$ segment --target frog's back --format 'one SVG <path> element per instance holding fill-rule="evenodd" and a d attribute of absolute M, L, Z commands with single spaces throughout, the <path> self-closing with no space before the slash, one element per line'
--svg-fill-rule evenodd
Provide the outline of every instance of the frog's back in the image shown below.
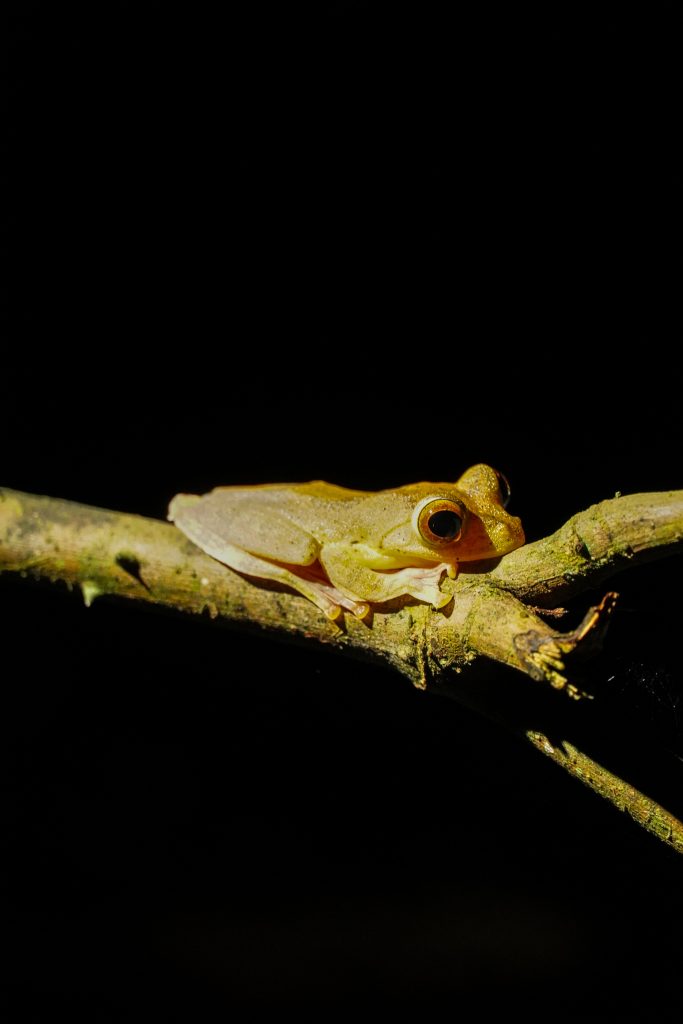
<path fill-rule="evenodd" d="M 247 486 L 219 486 L 203 496 L 177 495 L 171 505 L 170 518 L 174 520 L 181 510 L 201 502 L 204 516 L 210 511 L 225 524 L 224 529 L 239 532 L 239 523 L 274 516 L 285 519 L 322 540 L 330 532 L 335 533 L 345 526 L 354 506 L 372 496 L 372 492 L 363 492 L 317 480 L 304 483 L 282 483 Z"/>
<path fill-rule="evenodd" d="M 314 480 L 309 482 L 284 485 L 268 485 L 275 487 L 282 487 L 291 492 L 317 499 L 328 501 L 339 501 L 344 502 L 356 498 L 365 498 L 374 492 L 351 489 L 321 480 Z"/>
<path fill-rule="evenodd" d="M 404 489 L 389 491 L 363 491 L 346 488 L 319 480 L 305 483 L 218 487 L 200 499 L 190 496 L 177 496 L 170 511 L 173 520 L 182 503 L 200 501 L 204 520 L 211 515 L 231 543 L 239 543 L 242 534 L 253 532 L 258 522 L 265 532 L 274 528 L 275 519 L 284 520 L 313 537 L 321 544 L 351 538 L 365 540 L 394 526 L 399 505 L 408 510 L 411 500 L 407 493 L 399 496 Z"/>
<path fill-rule="evenodd" d="M 301 483 L 263 485 L 253 488 L 235 488 L 235 497 L 240 503 L 251 500 L 262 508 L 267 506 L 321 540 L 337 537 L 340 531 L 348 529 L 349 520 L 353 520 L 355 508 L 372 497 L 373 493 L 343 487 L 320 480 Z"/>

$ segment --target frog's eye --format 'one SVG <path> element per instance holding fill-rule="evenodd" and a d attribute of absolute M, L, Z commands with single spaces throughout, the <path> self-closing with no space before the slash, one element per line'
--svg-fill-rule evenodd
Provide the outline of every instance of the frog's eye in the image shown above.
<path fill-rule="evenodd" d="M 466 508 L 461 504 L 449 499 L 429 499 L 416 509 L 415 524 L 418 532 L 423 541 L 431 546 L 441 546 L 458 541 L 461 537 L 467 514 Z"/>
<path fill-rule="evenodd" d="M 496 476 L 498 481 L 499 490 L 501 503 L 504 509 L 508 507 L 511 495 L 511 490 L 510 485 L 506 477 L 499 470 L 493 470 Z"/>

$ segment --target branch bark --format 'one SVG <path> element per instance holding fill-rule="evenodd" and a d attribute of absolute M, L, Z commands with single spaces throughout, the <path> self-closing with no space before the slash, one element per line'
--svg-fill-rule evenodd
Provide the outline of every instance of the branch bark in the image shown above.
<path fill-rule="evenodd" d="M 492 659 L 576 697 L 583 695 L 569 674 L 575 654 L 590 653 L 599 644 L 616 596 L 610 593 L 588 613 L 576 631 L 560 632 L 538 614 L 629 566 L 683 550 L 683 491 L 634 495 L 608 500 L 577 514 L 553 535 L 516 550 L 497 563 L 441 583 L 453 593 L 453 601 L 440 612 L 406 599 L 375 607 L 370 621 L 359 621 L 348 614 L 340 626 L 329 621 L 307 600 L 282 588 L 241 577 L 202 552 L 169 523 L 6 489 L 0 491 L 0 571 L 64 581 L 80 588 L 87 606 L 100 595 L 111 594 L 221 618 L 245 627 L 304 641 L 330 645 L 344 653 L 378 661 L 399 671 L 416 685 L 453 696 L 494 717 L 502 717 L 482 699 L 481 668 Z M 671 813 L 586 755 L 570 742 L 553 739 L 506 712 L 505 720 L 544 753 L 682 853 L 683 826 Z"/>

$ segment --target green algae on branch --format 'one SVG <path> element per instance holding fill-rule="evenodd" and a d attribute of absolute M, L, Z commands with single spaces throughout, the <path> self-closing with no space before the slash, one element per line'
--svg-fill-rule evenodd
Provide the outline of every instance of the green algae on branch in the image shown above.
<path fill-rule="evenodd" d="M 398 670 L 420 688 L 448 686 L 457 698 L 464 680 L 476 674 L 474 670 L 492 659 L 577 698 L 582 695 L 567 669 L 575 652 L 590 653 L 598 646 L 615 601 L 611 593 L 587 613 L 579 628 L 568 633 L 557 630 L 537 613 L 540 608 L 548 609 L 634 564 L 683 550 L 683 491 L 632 495 L 605 501 L 577 514 L 551 536 L 514 550 L 488 571 L 461 573 L 456 580 L 445 579 L 441 586 L 453 594 L 453 601 L 440 611 L 404 598 L 374 607 L 370 619 L 361 621 L 349 614 L 338 625 L 328 620 L 310 601 L 277 585 L 242 577 L 204 553 L 170 523 L 5 489 L 0 491 L 0 572 L 15 572 L 80 587 L 87 606 L 101 595 L 114 595 L 259 627 L 277 635 L 330 645 L 344 653 L 380 661 Z M 610 795 L 610 783 L 596 768 L 587 783 L 618 806 L 625 806 L 641 824 L 657 834 L 656 823 L 662 820 L 654 805 L 642 813 L 642 793 L 637 811 Z M 553 758 L 569 771 L 574 762 Z"/>

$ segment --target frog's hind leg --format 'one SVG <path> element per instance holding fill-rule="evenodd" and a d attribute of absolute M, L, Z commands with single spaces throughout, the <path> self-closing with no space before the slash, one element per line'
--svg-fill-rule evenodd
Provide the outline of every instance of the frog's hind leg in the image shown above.
<path fill-rule="evenodd" d="M 213 554 L 204 543 L 204 549 L 223 564 L 236 571 L 251 577 L 276 581 L 289 587 L 301 594 L 317 606 L 329 619 L 336 620 L 340 615 L 343 606 L 361 618 L 367 614 L 369 609 L 367 604 L 351 600 L 334 587 L 323 578 L 319 579 L 302 567 L 301 575 L 289 568 L 266 560 L 221 540 L 219 556 Z"/>
<path fill-rule="evenodd" d="M 337 619 L 343 606 L 361 618 L 368 613 L 369 607 L 336 590 L 322 574 L 318 561 L 318 545 L 313 537 L 275 512 L 243 507 L 219 488 L 206 496 L 177 495 L 170 504 L 169 517 L 187 537 L 213 558 L 236 571 L 255 578 L 268 579 L 287 585 L 309 599 L 331 619 Z M 232 537 L 250 534 L 252 544 L 268 543 L 268 558 L 256 548 L 257 554 L 230 542 Z"/>

